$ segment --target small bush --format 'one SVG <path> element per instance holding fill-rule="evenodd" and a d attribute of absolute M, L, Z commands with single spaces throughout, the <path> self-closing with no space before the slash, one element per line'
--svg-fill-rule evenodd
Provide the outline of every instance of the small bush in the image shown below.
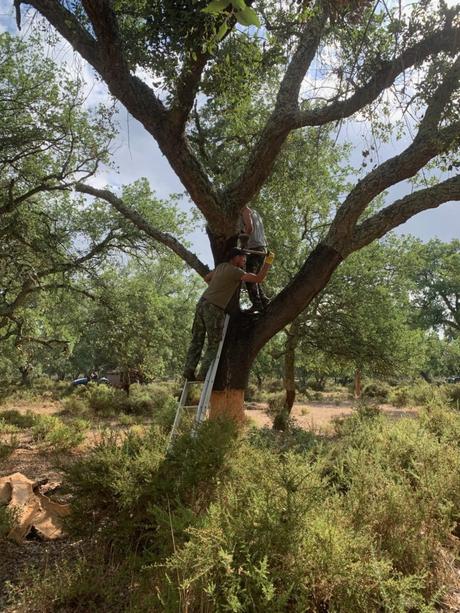
<path fill-rule="evenodd" d="M 256 401 L 259 399 L 260 395 L 260 391 L 257 386 L 253 383 L 248 383 L 248 384 L 245 391 L 245 399 L 247 402 L 251 402 Z"/>
<path fill-rule="evenodd" d="M 247 434 L 247 439 L 250 445 L 258 449 L 264 449 L 283 453 L 292 452 L 303 454 L 310 451 L 317 444 L 318 440 L 314 433 L 292 425 L 286 431 L 278 431 L 267 427 L 259 428 L 254 427 L 249 430 Z"/>
<path fill-rule="evenodd" d="M 0 435 L 3 435 L 16 433 L 20 430 L 19 429 L 16 425 L 11 424 L 0 418 Z"/>
<path fill-rule="evenodd" d="M 25 429 L 29 428 L 33 426 L 35 422 L 35 415 L 31 411 L 27 411 L 25 414 L 20 412 L 17 410 L 6 410 L 0 412 L 0 421 L 6 424 L 11 425 L 19 429 Z"/>
<path fill-rule="evenodd" d="M 370 398 L 378 400 L 384 402 L 388 400 L 388 396 L 391 388 L 387 383 L 381 382 L 375 381 L 377 382 L 371 382 L 366 384 L 363 389 L 363 398 Z"/>
<path fill-rule="evenodd" d="M 452 405 L 454 408 L 458 408 L 460 404 L 460 384 L 446 384 L 442 386 L 441 391 Z"/>
<path fill-rule="evenodd" d="M 79 395 L 72 395 L 62 400 L 63 412 L 66 414 L 74 416 L 79 416 L 83 415 L 87 413 L 89 409 L 87 402 L 83 396 Z"/>
<path fill-rule="evenodd" d="M 89 407 L 102 416 L 108 416 L 122 412 L 129 412 L 129 399 L 127 395 L 123 390 L 108 386 L 90 383 L 85 387 L 87 400 Z"/>
<path fill-rule="evenodd" d="M 15 521 L 15 516 L 14 512 L 8 506 L 4 505 L 0 505 L 0 539 L 5 538 L 14 525 Z"/>
<path fill-rule="evenodd" d="M 12 454 L 14 450 L 18 448 L 19 442 L 16 433 L 12 432 L 1 437 L 0 444 L 0 460 L 7 458 L 8 456 Z"/>
<path fill-rule="evenodd" d="M 266 401 L 268 405 L 267 413 L 273 418 L 277 415 L 284 410 L 285 404 L 285 400 L 286 396 L 284 392 L 277 392 L 271 393 L 266 395 Z"/>
<path fill-rule="evenodd" d="M 34 440 L 51 451 L 60 452 L 65 452 L 77 446 L 83 442 L 85 436 L 85 432 L 89 429 L 90 425 L 87 421 L 80 419 L 76 419 L 65 423 L 57 417 L 53 415 L 37 417 L 36 422 L 32 429 L 32 435 Z"/>
<path fill-rule="evenodd" d="M 128 402 L 129 412 L 139 415 L 146 415 L 153 416 L 156 411 L 161 411 L 170 406 L 173 399 L 173 390 L 171 385 L 167 384 L 162 384 L 152 383 L 147 385 L 133 384 L 130 388 L 129 400 Z"/>

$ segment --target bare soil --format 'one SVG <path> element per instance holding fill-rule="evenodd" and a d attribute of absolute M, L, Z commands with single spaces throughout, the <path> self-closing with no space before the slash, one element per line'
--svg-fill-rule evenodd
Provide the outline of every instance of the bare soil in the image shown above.
<path fill-rule="evenodd" d="M 299 427 L 316 432 L 326 434 L 332 432 L 333 420 L 351 415 L 353 411 L 353 402 L 344 400 L 333 402 L 312 402 L 295 404 L 291 412 L 291 416 Z M 265 403 L 248 403 L 246 406 L 246 416 L 257 426 L 262 427 L 266 426 L 271 428 L 272 420 L 266 412 L 267 406 Z M 415 417 L 418 413 L 417 407 L 409 407 L 399 408 L 386 404 L 380 404 L 379 406 L 382 411 L 391 418 L 398 419 L 404 417 Z"/>

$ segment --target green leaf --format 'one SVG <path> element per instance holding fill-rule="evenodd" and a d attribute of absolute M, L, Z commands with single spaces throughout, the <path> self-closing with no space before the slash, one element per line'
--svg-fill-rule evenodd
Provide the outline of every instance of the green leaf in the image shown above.
<path fill-rule="evenodd" d="M 228 30 L 228 26 L 227 23 L 224 22 L 220 27 L 217 33 L 216 37 L 216 41 L 220 41 L 224 37 Z"/>
<path fill-rule="evenodd" d="M 249 26 L 254 25 L 252 26 L 260 27 L 261 24 L 257 13 L 251 8 L 247 6 L 242 10 L 237 12 L 236 15 L 237 21 L 242 25 Z"/>
<path fill-rule="evenodd" d="M 244 0 L 231 0 L 231 3 L 232 5 L 236 11 L 244 11 L 245 8 L 247 8 L 245 3 Z"/>
<path fill-rule="evenodd" d="M 211 14 L 216 15 L 224 11 L 226 7 L 227 7 L 229 3 L 228 0 L 212 0 L 209 5 L 202 9 L 202 13 L 203 12 Z"/>

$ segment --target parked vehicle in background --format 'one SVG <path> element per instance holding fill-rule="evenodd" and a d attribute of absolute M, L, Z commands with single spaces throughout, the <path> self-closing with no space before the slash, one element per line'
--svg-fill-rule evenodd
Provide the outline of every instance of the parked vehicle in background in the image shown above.
<path fill-rule="evenodd" d="M 86 385 L 90 382 L 94 382 L 100 384 L 112 385 L 107 377 L 103 377 L 83 376 L 85 377 L 80 377 L 72 381 L 72 385 L 75 386 L 82 385 Z"/>
<path fill-rule="evenodd" d="M 453 375 L 455 376 L 448 377 L 446 381 L 448 382 L 446 383 L 460 383 L 460 375 Z"/>

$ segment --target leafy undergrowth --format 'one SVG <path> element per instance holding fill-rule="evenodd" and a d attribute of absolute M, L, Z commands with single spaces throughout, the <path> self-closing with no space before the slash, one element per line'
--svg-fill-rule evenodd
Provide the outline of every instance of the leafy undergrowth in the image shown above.
<path fill-rule="evenodd" d="M 455 540 L 452 534 L 460 506 L 460 414 L 436 405 L 416 419 L 388 420 L 375 410 L 360 409 L 352 417 L 336 423 L 336 436 L 326 441 L 294 431 L 278 434 L 267 431 L 239 433 L 230 422 L 206 422 L 195 438 L 182 434 L 169 454 L 165 454 L 167 428 L 156 423 L 147 431 L 105 436 L 92 452 L 67 468 L 67 480 L 73 499 L 73 514 L 68 528 L 73 536 L 87 541 L 86 554 L 48 568 L 37 580 L 29 576 L 21 588 L 12 593 L 13 606 L 27 611 L 102 611 L 277 612 L 292 611 L 379 612 L 435 611 L 449 581 L 445 551 L 454 552 Z"/>

